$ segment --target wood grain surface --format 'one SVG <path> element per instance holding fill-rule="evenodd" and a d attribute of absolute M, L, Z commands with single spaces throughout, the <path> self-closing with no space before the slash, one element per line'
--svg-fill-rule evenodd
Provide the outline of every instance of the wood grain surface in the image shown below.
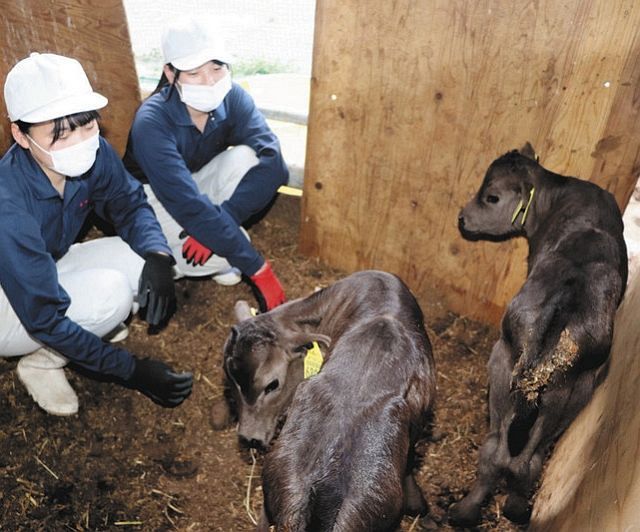
<path fill-rule="evenodd" d="M 102 118 L 101 125 L 102 133 L 112 144 L 121 155 L 124 151 L 129 128 L 140 99 L 138 84 L 124 8 L 121 0 L 18 0 L 2 3 L 2 16 L 0 20 L 0 75 L 3 85 L 8 71 L 20 60 L 28 56 L 32 52 L 50 52 L 75 58 L 82 64 L 94 90 L 109 98 L 109 105 L 101 111 Z M 12 142 L 6 110 L 3 99 L 0 104 L 0 150 L 5 151 Z"/>
<path fill-rule="evenodd" d="M 620 205 L 625 206 L 638 176 L 640 127 L 639 112 L 640 63 L 639 48 L 640 5 L 631 1 L 522 1 L 404 0 L 367 2 L 318 0 L 305 176 L 301 248 L 306 253 L 348 271 L 372 267 L 397 273 L 419 294 L 438 291 L 453 309 L 495 324 L 525 277 L 526 242 L 519 240 L 500 244 L 464 242 L 457 230 L 457 212 L 479 186 L 489 164 L 501 154 L 531 141 L 548 169 L 594 181 L 614 193 Z"/>

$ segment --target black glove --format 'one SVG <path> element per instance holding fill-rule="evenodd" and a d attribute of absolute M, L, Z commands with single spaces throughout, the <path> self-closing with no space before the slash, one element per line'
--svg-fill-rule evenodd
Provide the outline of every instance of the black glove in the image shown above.
<path fill-rule="evenodd" d="M 151 325 L 155 326 L 167 321 L 175 311 L 176 305 L 176 300 L 172 266 L 175 262 L 171 256 L 155 252 L 151 252 L 146 255 L 146 260 L 139 280 L 138 299 L 142 316 Z"/>
<path fill-rule="evenodd" d="M 141 392 L 161 406 L 166 407 L 175 407 L 182 403 L 190 394 L 192 389 L 193 377 L 192 372 L 175 373 L 172 368 L 163 362 L 149 358 L 141 359 L 134 357 L 135 367 L 133 374 L 128 380 L 124 381 L 125 385 Z"/>

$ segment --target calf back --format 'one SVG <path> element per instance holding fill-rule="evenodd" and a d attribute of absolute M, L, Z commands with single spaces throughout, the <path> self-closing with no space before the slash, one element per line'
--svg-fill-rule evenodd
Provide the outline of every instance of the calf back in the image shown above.
<path fill-rule="evenodd" d="M 360 323 L 345 333 L 336 343 L 330 360 L 319 375 L 299 385 L 282 432 L 265 460 L 263 478 L 266 510 L 271 522 L 284 529 L 301 530 L 388 530 L 395 528 L 402 514 L 403 480 L 407 472 L 407 456 L 424 424 L 432 402 L 435 387 L 433 361 L 427 336 L 389 316 L 383 315 Z"/>

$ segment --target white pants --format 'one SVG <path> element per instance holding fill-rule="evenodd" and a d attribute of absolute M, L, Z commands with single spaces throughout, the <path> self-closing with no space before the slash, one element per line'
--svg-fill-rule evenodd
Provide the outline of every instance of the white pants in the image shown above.
<path fill-rule="evenodd" d="M 218 205 L 230 198 L 245 174 L 259 162 L 254 150 L 247 146 L 241 145 L 231 148 L 219 154 L 192 176 L 199 190 L 209 198 L 213 204 Z M 232 267 L 226 259 L 215 254 L 203 265 L 196 265 L 188 264 L 182 256 L 182 247 L 186 238 L 178 238 L 183 229 L 164 208 L 148 184 L 144 187 L 149 203 L 153 208 L 176 261 L 177 278 L 186 276 L 193 277 L 207 276 L 230 271 Z"/>
<path fill-rule="evenodd" d="M 60 284 L 68 294 L 71 300 L 66 316 L 87 330 L 101 337 L 110 332 L 133 311 L 137 311 L 137 305 L 133 298 L 137 295 L 138 283 L 144 262 L 120 237 L 106 237 L 72 245 L 67 253 L 57 262 L 58 278 Z M 0 357 L 6 357 L 24 355 L 32 352 L 43 346 L 27 333 L 10 304 L 3 290 L 0 288 Z"/>

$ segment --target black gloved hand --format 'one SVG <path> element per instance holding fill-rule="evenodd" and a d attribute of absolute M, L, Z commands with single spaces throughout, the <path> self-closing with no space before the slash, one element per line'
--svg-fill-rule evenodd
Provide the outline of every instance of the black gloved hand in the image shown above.
<path fill-rule="evenodd" d="M 175 373 L 172 368 L 163 362 L 149 358 L 141 359 L 134 357 L 135 367 L 133 374 L 128 380 L 124 381 L 126 386 L 137 389 L 162 407 L 175 407 L 182 403 L 190 394 L 192 389 L 193 377 L 192 372 Z"/>
<path fill-rule="evenodd" d="M 175 311 L 176 305 L 176 300 L 172 266 L 175 262 L 171 256 L 155 252 L 151 252 L 146 255 L 146 260 L 139 280 L 138 299 L 142 316 L 151 325 L 156 326 L 167 321 Z"/>

